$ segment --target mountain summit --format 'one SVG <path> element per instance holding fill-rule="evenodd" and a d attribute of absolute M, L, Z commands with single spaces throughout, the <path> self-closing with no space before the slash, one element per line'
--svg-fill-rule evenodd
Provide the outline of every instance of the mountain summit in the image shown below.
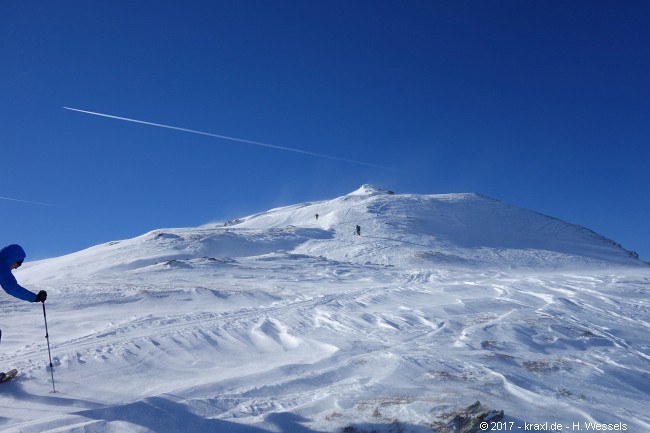
<path fill-rule="evenodd" d="M 330 200 L 297 204 L 273 209 L 243 218 L 191 228 L 159 229 L 132 239 L 104 244 L 57 259 L 45 261 L 33 267 L 47 272 L 68 274 L 142 270 L 162 264 L 191 267 L 199 259 L 219 260 L 249 258 L 272 254 L 291 254 L 357 264 L 369 264 L 404 268 L 491 267 L 544 269 L 548 268 L 617 265 L 643 265 L 636 255 L 612 241 L 585 228 L 474 193 L 427 195 L 398 194 L 369 185 L 364 185 L 349 194 Z"/>
<path fill-rule="evenodd" d="M 398 194 L 369 185 L 364 185 L 352 193 L 329 201 L 302 204 L 276 209 L 241 220 L 235 226 L 244 229 L 279 229 L 289 226 L 323 230 L 319 235 L 295 247 L 295 252 L 326 257 L 337 260 L 400 266 L 465 266 L 488 265 L 515 267 L 522 266 L 537 267 L 615 263 L 620 264 L 639 264 L 636 254 L 626 250 L 616 243 L 586 228 L 473 193 L 430 195 Z M 361 236 L 353 236 L 357 224 L 361 229 Z"/>

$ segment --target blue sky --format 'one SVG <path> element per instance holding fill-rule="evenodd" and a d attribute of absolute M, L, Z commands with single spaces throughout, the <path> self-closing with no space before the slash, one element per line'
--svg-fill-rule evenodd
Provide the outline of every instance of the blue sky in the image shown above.
<path fill-rule="evenodd" d="M 132 237 L 156 228 L 192 226 L 243 216 L 278 206 L 337 197 L 367 182 L 398 192 L 419 193 L 477 192 L 590 228 L 650 260 L 650 171 L 647 166 L 650 159 L 650 4 L 645 1 L 527 1 L 521 0 L 373 1 L 112 1 L 108 2 L 7 0 L 0 5 L 0 120 L 1 163 L 0 239 L 3 244 L 21 243 L 32 260 L 61 255 L 104 242 Z M 65 106 L 228 136 L 387 167 L 391 170 L 63 110 Z"/>

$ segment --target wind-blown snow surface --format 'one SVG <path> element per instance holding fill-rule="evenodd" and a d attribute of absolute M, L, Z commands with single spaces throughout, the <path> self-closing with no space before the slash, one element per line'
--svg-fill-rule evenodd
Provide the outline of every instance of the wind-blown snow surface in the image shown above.
<path fill-rule="evenodd" d="M 454 410 L 479 400 L 491 408 L 505 410 L 507 429 L 522 431 L 532 423 L 564 424 L 564 431 L 585 431 L 594 422 L 625 426 L 629 432 L 650 432 L 650 339 L 650 273 L 647 265 L 619 246 L 586 229 L 474 194 L 432 195 L 396 195 L 366 185 L 354 193 L 329 201 L 288 206 L 234 221 L 195 228 L 157 230 L 137 238 L 101 245 L 68 256 L 27 264 L 15 273 L 21 283 L 33 290 L 48 290 L 47 310 L 57 393 L 52 392 L 41 306 L 3 297 L 1 362 L 5 366 L 21 370 L 16 380 L 0 386 L 0 430 L 4 432 L 245 432 L 438 432 Z M 354 235 L 355 225 L 361 225 L 361 236 Z"/>

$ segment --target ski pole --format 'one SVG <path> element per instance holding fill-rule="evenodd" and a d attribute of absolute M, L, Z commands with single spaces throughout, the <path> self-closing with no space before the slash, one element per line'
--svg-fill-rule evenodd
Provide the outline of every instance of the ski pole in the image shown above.
<path fill-rule="evenodd" d="M 53 389 L 53 393 L 56 393 L 54 380 L 53 369 L 53 365 L 52 361 L 51 354 L 48 329 L 46 315 L 45 303 L 43 301 L 43 313 L 45 324 L 46 336 L 48 351 L 49 360 L 50 364 L 49 363 L 50 369 Z"/>

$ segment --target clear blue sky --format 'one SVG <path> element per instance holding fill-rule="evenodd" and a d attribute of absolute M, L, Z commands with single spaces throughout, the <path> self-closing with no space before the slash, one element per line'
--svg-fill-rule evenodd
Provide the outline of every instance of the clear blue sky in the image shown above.
<path fill-rule="evenodd" d="M 523 0 L 329 1 L 242 0 L 238 1 L 50 1 L 6 0 L 0 3 L 0 141 L 2 148 L 0 198 L 0 243 L 22 243 L 31 259 L 61 255 L 104 242 L 136 236 L 156 228 L 192 226 L 242 216 L 281 205 L 331 198 L 350 192 L 364 183 L 408 193 L 477 192 L 590 228 L 650 260 L 650 3 L 646 1 L 527 1 Z M 394 168 L 390 170 L 66 111 L 66 106 L 224 135 Z M 55 205 L 26 203 L 5 198 Z"/>

